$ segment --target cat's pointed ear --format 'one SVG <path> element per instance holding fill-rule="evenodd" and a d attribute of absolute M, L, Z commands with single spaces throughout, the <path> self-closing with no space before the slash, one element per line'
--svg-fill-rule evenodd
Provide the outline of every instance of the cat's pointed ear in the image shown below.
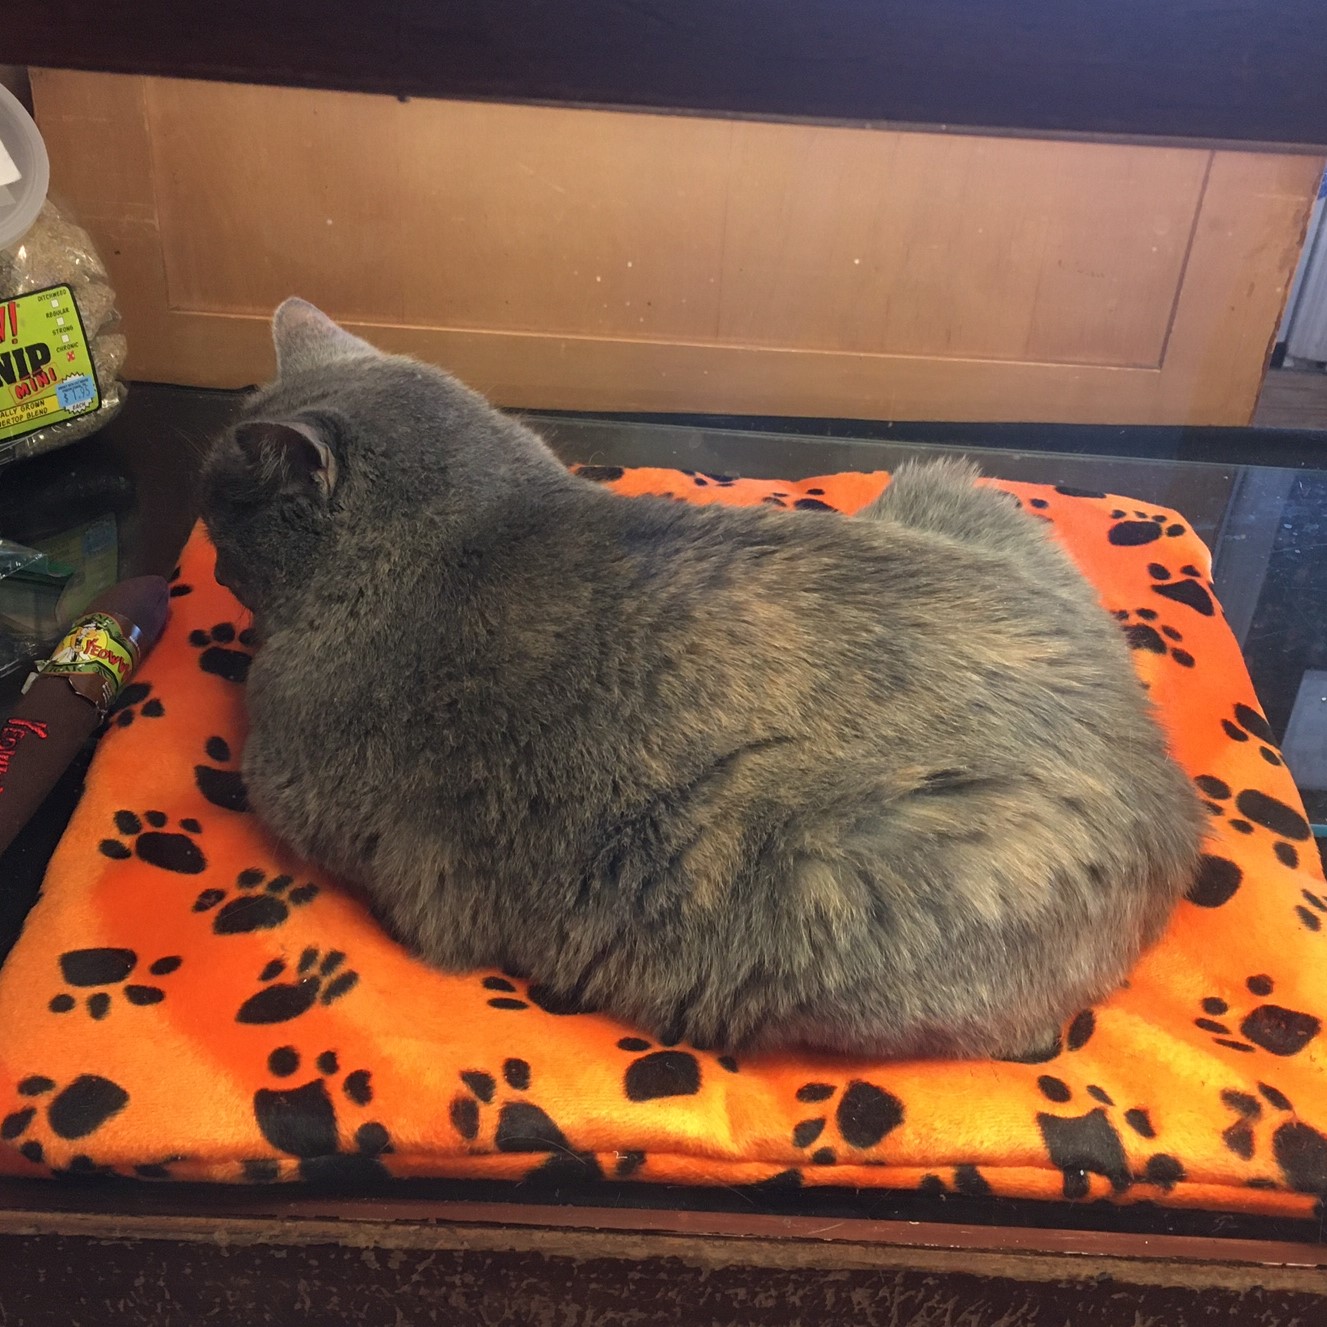
<path fill-rule="evenodd" d="M 345 331 L 313 305 L 301 299 L 291 297 L 278 307 L 273 318 L 273 337 L 277 358 L 279 377 L 324 366 L 344 358 L 378 354 L 373 346 Z"/>
<path fill-rule="evenodd" d="M 331 447 L 313 424 L 303 421 L 252 420 L 238 424 L 232 436 L 258 482 L 265 487 L 297 495 L 330 497 L 337 483 L 337 462 Z"/>

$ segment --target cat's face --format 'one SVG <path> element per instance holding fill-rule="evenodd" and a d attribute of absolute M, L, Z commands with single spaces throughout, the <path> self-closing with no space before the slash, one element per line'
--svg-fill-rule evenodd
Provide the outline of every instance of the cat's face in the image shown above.
<path fill-rule="evenodd" d="M 217 552 L 217 578 L 256 614 L 298 591 L 349 531 L 359 537 L 404 535 L 425 506 L 434 522 L 474 510 L 486 488 L 560 468 L 537 438 L 445 373 L 407 358 L 386 355 L 348 333 L 303 300 L 287 300 L 272 320 L 279 375 L 248 402 L 243 417 L 216 445 L 204 471 L 201 512 Z"/>

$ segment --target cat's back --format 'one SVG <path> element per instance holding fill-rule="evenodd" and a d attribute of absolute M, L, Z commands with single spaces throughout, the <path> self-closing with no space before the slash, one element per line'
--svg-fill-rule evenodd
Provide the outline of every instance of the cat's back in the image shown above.
<path fill-rule="evenodd" d="M 861 718 L 862 706 L 896 708 L 904 700 L 944 711 L 979 703 L 985 713 L 1100 684 L 1113 693 L 1136 687 L 1120 635 L 1080 575 L 1063 559 L 1046 564 L 1012 549 L 963 542 L 897 521 L 852 519 L 834 514 L 695 505 L 658 498 L 623 498 L 585 481 L 538 500 L 519 492 L 461 535 L 425 515 L 387 540 L 356 533 L 328 556 L 293 619 L 264 648 L 254 670 L 254 697 L 279 689 L 281 713 L 305 724 L 315 711 L 404 706 L 413 686 L 417 724 L 455 720 L 447 702 L 465 696 L 545 713 L 554 692 L 566 703 L 575 688 L 606 691 L 620 707 L 645 698 L 630 693 L 672 671 L 672 685 L 661 693 L 677 703 L 688 686 L 695 706 L 714 705 L 729 713 L 778 697 Z"/>

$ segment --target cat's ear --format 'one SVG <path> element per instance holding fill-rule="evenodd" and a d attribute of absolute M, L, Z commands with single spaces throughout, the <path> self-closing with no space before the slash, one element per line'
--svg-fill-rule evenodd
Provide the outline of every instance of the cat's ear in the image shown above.
<path fill-rule="evenodd" d="M 330 498 L 337 483 L 337 463 L 333 451 L 315 426 L 305 421 L 254 420 L 240 423 L 233 433 L 234 440 L 257 480 L 263 487 L 297 495 Z"/>
<path fill-rule="evenodd" d="M 313 305 L 301 299 L 291 297 L 278 307 L 273 318 L 273 337 L 277 358 L 279 377 L 315 369 L 345 358 L 378 354 L 375 348 L 344 330 Z"/>

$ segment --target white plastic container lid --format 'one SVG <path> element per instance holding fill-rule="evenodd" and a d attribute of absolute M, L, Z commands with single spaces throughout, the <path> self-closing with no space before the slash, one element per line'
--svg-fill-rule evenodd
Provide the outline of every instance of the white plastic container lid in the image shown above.
<path fill-rule="evenodd" d="M 49 161 L 46 149 L 36 125 L 22 104 L 4 87 L 0 85 L 0 249 L 6 248 L 20 240 L 36 220 L 46 198 L 49 181 Z"/>

